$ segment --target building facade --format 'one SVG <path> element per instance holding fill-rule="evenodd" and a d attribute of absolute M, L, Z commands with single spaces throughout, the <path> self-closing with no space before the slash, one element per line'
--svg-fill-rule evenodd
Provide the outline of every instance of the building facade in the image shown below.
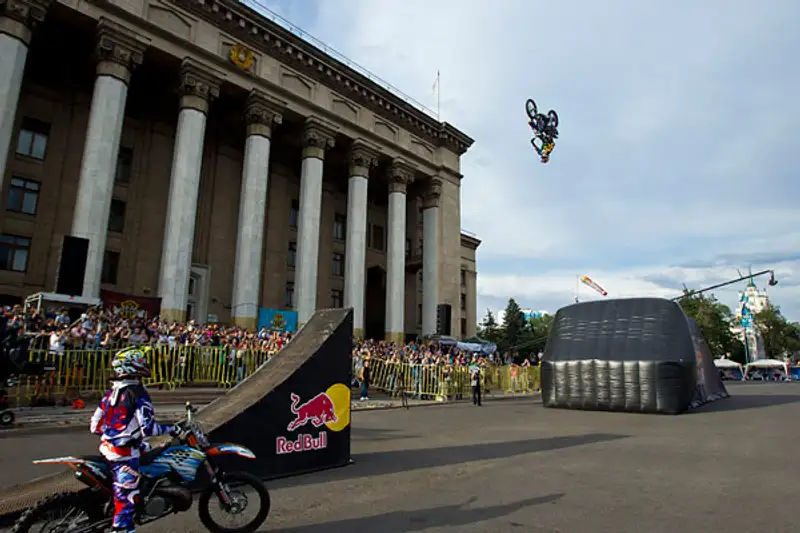
<path fill-rule="evenodd" d="M 399 341 L 405 336 L 435 333 L 438 303 L 452 306 L 452 335 L 470 336 L 475 330 L 475 251 L 480 241 L 460 231 L 460 158 L 474 141 L 450 125 L 442 123 L 237 1 L 167 0 L 7 0 L 0 5 L 0 166 L 6 169 L 1 187 L 6 201 L 0 239 L 0 292 L 8 302 L 38 291 L 54 291 L 65 234 L 89 241 L 82 296 L 96 299 L 104 289 L 136 296 L 160 297 L 161 315 L 170 320 L 216 321 L 254 327 L 260 308 L 296 310 L 301 324 L 318 308 L 353 306 L 356 334 Z"/>

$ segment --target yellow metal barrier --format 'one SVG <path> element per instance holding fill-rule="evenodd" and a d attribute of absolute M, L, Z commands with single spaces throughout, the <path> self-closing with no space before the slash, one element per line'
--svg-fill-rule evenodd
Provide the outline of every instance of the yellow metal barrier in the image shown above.
<path fill-rule="evenodd" d="M 108 389 L 109 379 L 112 375 L 111 362 L 115 350 L 76 350 L 60 352 L 45 350 L 30 350 L 28 369 L 36 370 L 35 375 L 22 375 L 17 385 L 8 391 L 10 398 L 18 405 L 34 403 L 41 401 L 48 403 L 59 401 L 66 403 L 79 396 L 88 397 L 99 396 Z M 144 381 L 147 386 L 171 390 L 187 385 L 202 385 L 226 388 L 231 387 L 256 371 L 271 356 L 270 352 L 259 350 L 231 350 L 219 347 L 169 346 L 156 346 L 148 356 L 151 369 L 151 377 Z"/>
<path fill-rule="evenodd" d="M 441 401 L 469 398 L 471 394 L 469 367 L 446 365 L 429 365 L 397 363 L 379 359 L 370 359 L 371 373 L 371 385 L 376 389 L 395 395 L 401 392 L 419 399 L 435 399 Z M 486 394 L 493 395 L 497 392 L 505 395 L 514 394 L 531 394 L 539 389 L 539 367 L 501 366 L 490 365 L 482 369 L 482 387 Z M 358 377 L 360 368 L 354 360 L 354 376 Z"/>

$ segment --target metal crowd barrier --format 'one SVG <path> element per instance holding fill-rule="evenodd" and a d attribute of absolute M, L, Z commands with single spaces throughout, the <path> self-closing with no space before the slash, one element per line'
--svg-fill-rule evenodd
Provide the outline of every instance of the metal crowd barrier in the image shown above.
<path fill-rule="evenodd" d="M 40 400 L 51 402 L 78 397 L 98 397 L 108 389 L 109 379 L 112 375 L 111 362 L 115 350 L 74 350 L 59 352 L 44 350 L 30 350 L 28 362 L 16 385 L 8 390 L 8 397 L 18 405 L 30 404 Z M 231 387 L 256 371 L 270 356 L 270 352 L 259 350 L 231 350 L 219 347 L 167 346 L 156 346 L 149 356 L 152 374 L 144 383 L 149 387 L 172 390 L 182 386 L 214 386 L 222 388 Z"/>
<path fill-rule="evenodd" d="M 371 386 L 380 391 L 396 396 L 402 392 L 411 397 L 422 399 L 435 399 L 440 401 L 457 400 L 470 397 L 471 389 L 469 368 L 460 366 L 395 363 L 379 359 L 371 359 Z M 481 375 L 484 394 L 522 395 L 531 394 L 540 388 L 540 367 L 500 366 L 489 365 L 483 368 Z M 354 376 L 358 378 L 360 370 L 360 362 L 354 361 Z"/>

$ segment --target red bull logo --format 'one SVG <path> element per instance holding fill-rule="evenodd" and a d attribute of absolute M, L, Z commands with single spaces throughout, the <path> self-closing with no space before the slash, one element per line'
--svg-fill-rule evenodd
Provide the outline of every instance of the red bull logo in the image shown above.
<path fill-rule="evenodd" d="M 300 405 L 300 397 L 292 392 L 291 396 L 292 404 L 290 408 L 296 417 L 287 427 L 287 431 L 294 431 L 311 423 L 313 427 L 318 428 L 330 422 L 337 422 L 338 420 L 335 411 L 335 407 L 333 402 L 326 392 L 318 394 L 310 400 Z"/>
<path fill-rule="evenodd" d="M 287 425 L 287 432 L 296 432 L 303 428 L 308 428 L 312 433 L 299 433 L 294 438 L 276 437 L 276 454 L 285 454 L 325 449 L 328 445 L 328 430 L 335 432 L 343 431 L 350 424 L 350 388 L 343 384 L 336 384 L 302 403 L 301 397 L 294 393 L 290 394 L 291 404 L 290 409 L 294 419 Z M 316 432 L 312 430 L 324 427 L 324 431 Z"/>

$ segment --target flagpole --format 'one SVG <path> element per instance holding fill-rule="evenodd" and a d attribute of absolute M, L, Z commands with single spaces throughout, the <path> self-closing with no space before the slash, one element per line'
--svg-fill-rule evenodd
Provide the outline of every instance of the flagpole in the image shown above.
<path fill-rule="evenodd" d="M 437 121 L 441 123 L 441 113 L 440 115 L 441 107 L 441 88 L 440 71 L 437 71 Z"/>

